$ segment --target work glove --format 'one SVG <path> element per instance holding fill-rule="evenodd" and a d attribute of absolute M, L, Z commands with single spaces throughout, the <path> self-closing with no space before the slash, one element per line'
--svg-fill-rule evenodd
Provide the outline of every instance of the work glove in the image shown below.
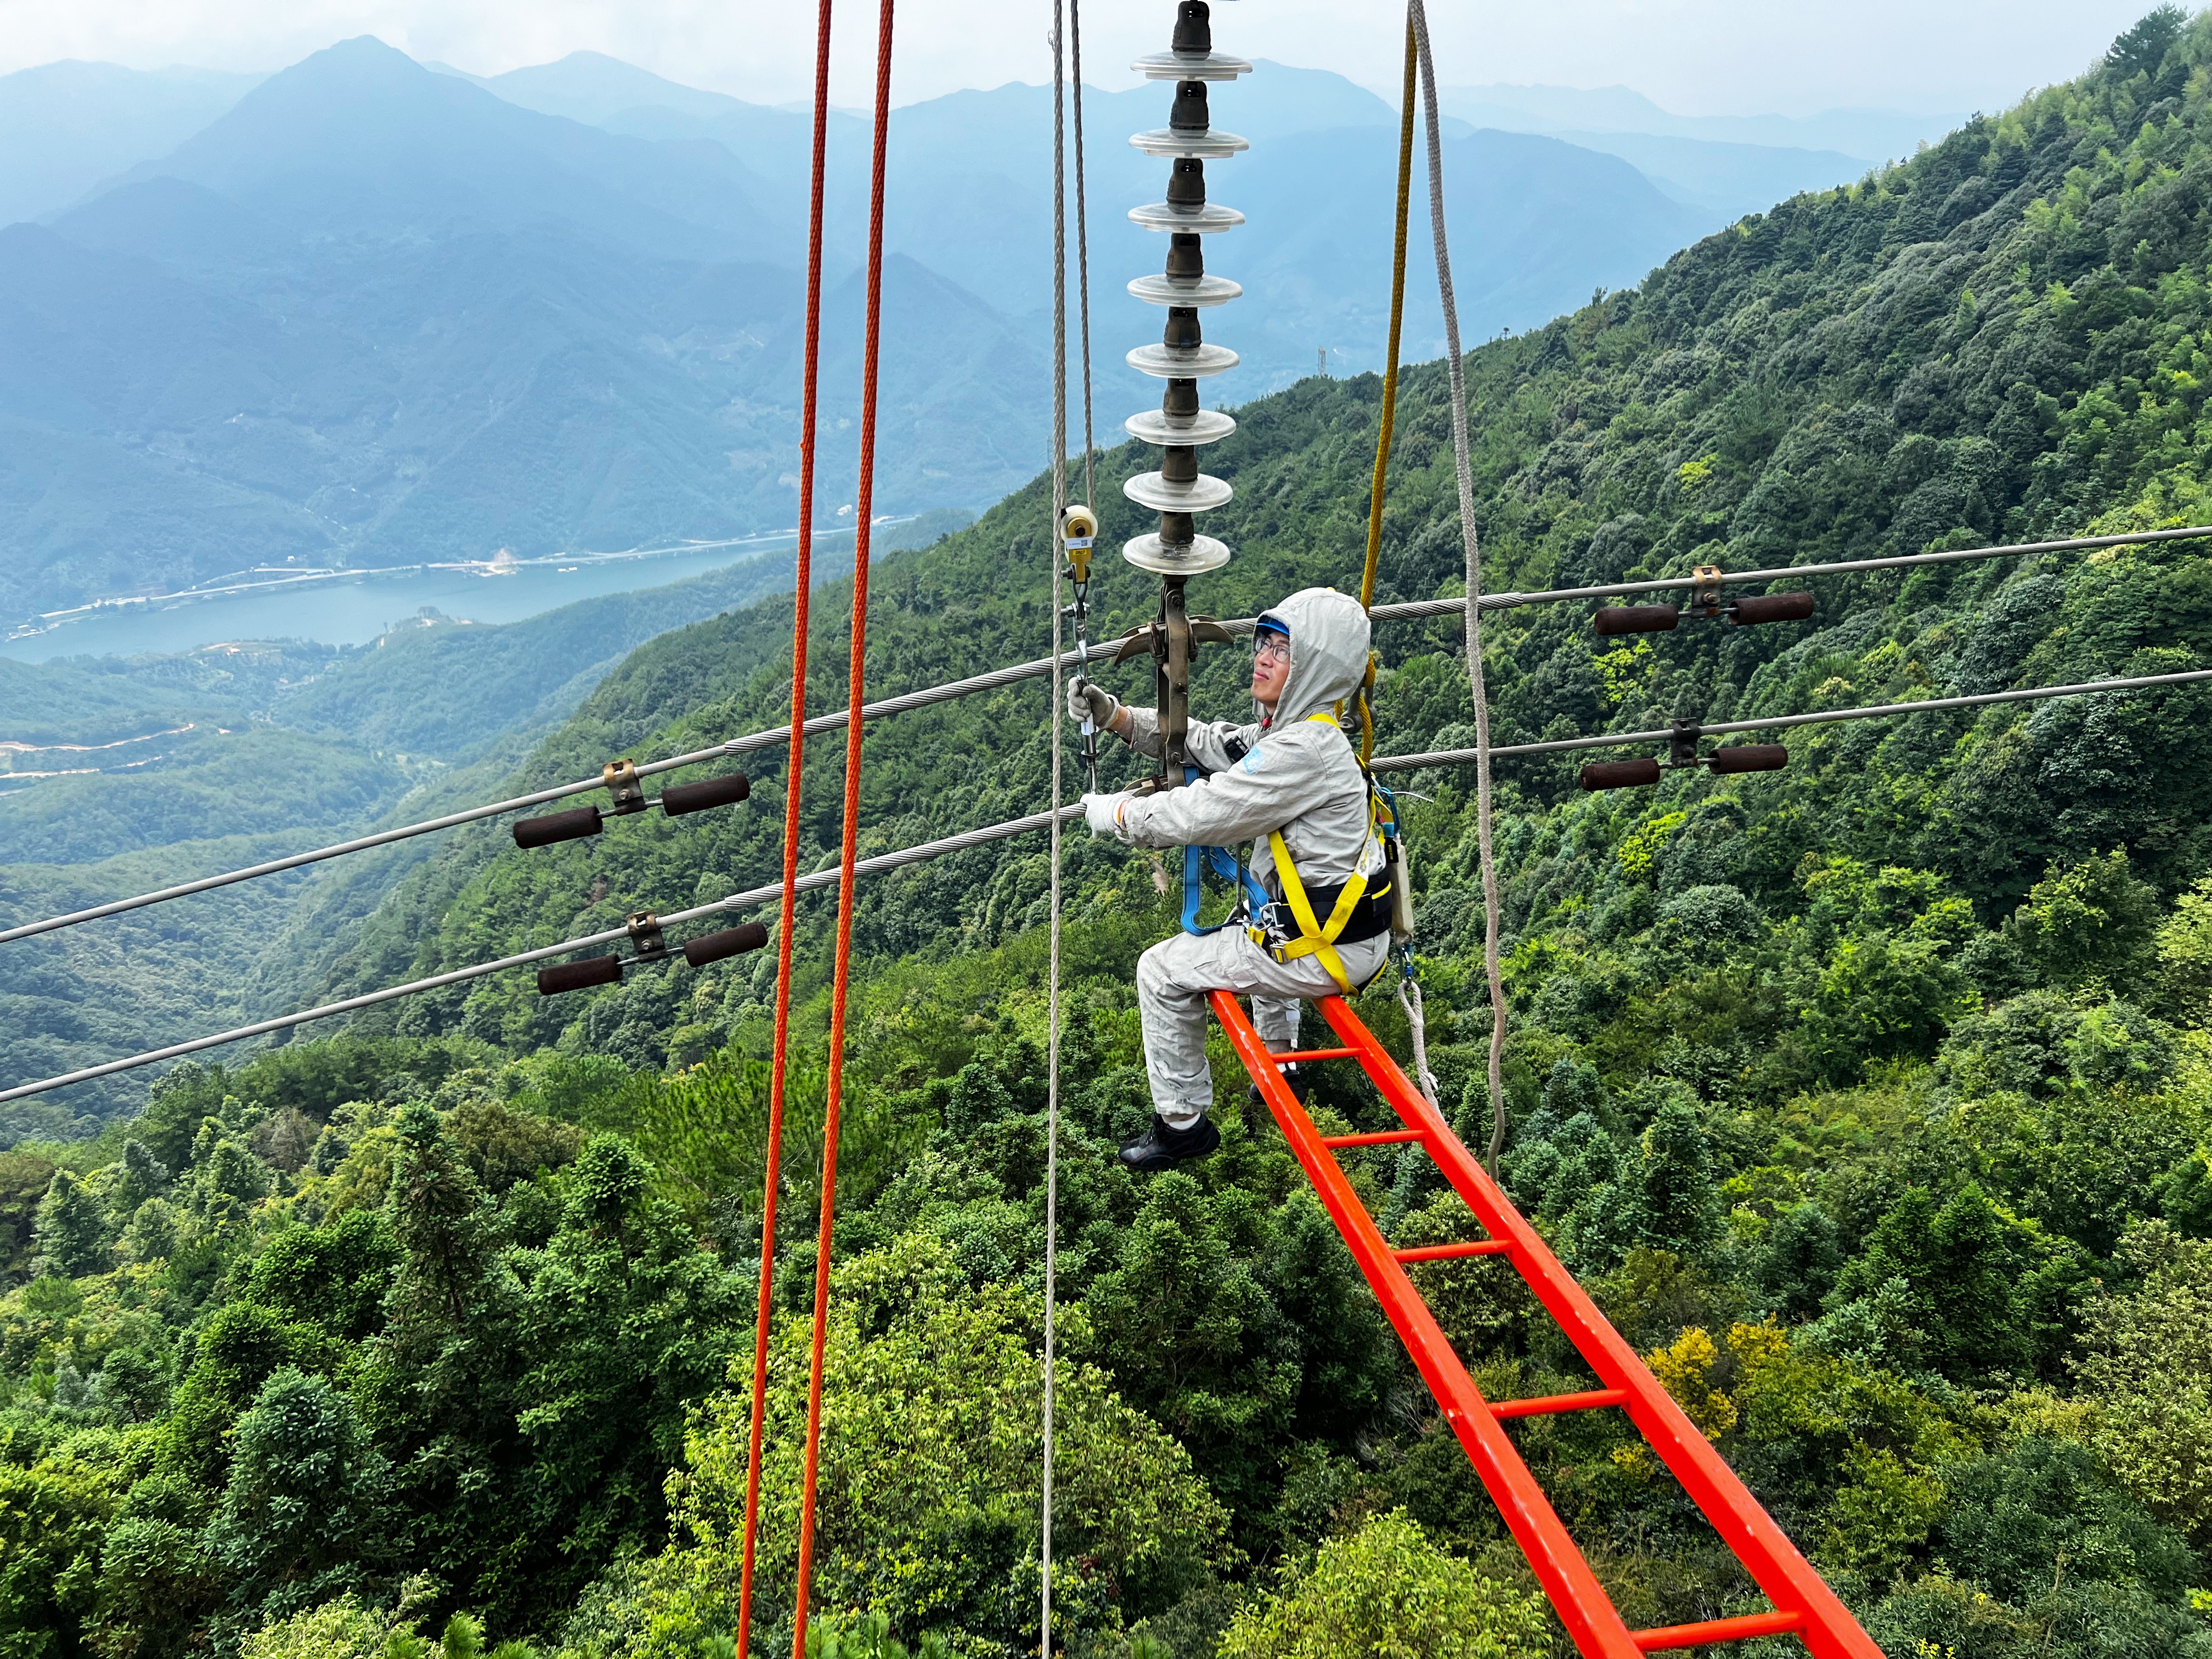
<path fill-rule="evenodd" d="M 1131 798 L 1128 791 L 1109 793 L 1086 793 L 1081 798 L 1086 821 L 1095 836 L 1120 838 L 1121 831 L 1117 820 L 1120 809 Z"/>
<path fill-rule="evenodd" d="M 1071 719 L 1079 723 L 1087 719 L 1097 731 L 1105 731 L 1121 707 L 1119 701 L 1109 692 L 1078 677 L 1068 686 L 1067 706 Z"/>

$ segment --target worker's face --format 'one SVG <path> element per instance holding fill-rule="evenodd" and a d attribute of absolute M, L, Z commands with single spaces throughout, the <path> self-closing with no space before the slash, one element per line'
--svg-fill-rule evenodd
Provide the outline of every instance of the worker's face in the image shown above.
<path fill-rule="evenodd" d="M 1251 689 L 1255 702 L 1272 711 L 1276 705 L 1287 683 L 1291 665 L 1290 642 L 1286 636 L 1271 629 L 1256 633 Z"/>

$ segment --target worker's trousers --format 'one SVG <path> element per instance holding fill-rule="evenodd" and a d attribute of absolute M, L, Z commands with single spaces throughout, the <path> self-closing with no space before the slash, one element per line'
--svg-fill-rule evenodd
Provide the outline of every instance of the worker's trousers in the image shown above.
<path fill-rule="evenodd" d="M 1173 1128 L 1188 1128 L 1199 1121 L 1212 1102 L 1212 1085 L 1206 1055 L 1208 992 L 1220 988 L 1250 996 L 1257 1034 L 1273 1048 L 1295 1047 L 1302 1001 L 1336 994 L 1340 989 L 1316 957 L 1279 963 L 1252 941 L 1241 927 L 1232 926 L 1203 936 L 1179 933 L 1149 948 L 1139 958 L 1135 976 L 1149 1080 L 1156 1111 Z M 1355 988 L 1363 985 L 1380 970 L 1389 953 L 1388 933 L 1337 947 L 1340 959 Z"/>

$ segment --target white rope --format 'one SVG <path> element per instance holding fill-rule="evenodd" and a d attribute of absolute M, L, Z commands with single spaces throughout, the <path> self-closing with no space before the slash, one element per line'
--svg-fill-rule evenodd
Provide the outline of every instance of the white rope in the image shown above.
<path fill-rule="evenodd" d="M 1429 193 L 1440 300 L 1445 327 L 1455 473 L 1465 563 L 1465 652 L 1476 721 L 1478 836 L 1486 919 L 1485 962 L 1492 1016 L 1487 1076 L 1492 1121 L 1488 1163 L 1494 1179 L 1506 1129 L 1501 1066 L 1507 1015 L 1500 963 L 1500 905 L 1493 845 L 1490 720 L 1484 680 L 1480 623 L 1481 575 L 1474 505 L 1464 369 L 1450 270 L 1441 164 L 1440 119 L 1431 51 L 1422 0 L 1409 0 L 1408 18 L 1416 40 L 1426 121 Z"/>
<path fill-rule="evenodd" d="M 1399 976 L 1397 996 L 1408 1018 L 1416 1079 L 1430 1104 L 1442 1109 L 1437 1080 L 1428 1064 L 1425 1043 L 1425 1000 L 1417 979 L 1408 973 Z"/>
<path fill-rule="evenodd" d="M 1053 0 L 1052 46 L 1054 82 L 1054 400 L 1052 440 L 1052 517 L 1046 540 L 1052 567 L 1049 733 L 1052 817 L 1048 854 L 1049 935 L 1048 978 L 1048 1165 L 1046 1173 L 1042 1351 L 1040 1659 L 1052 1659 L 1054 1459 L 1055 1404 L 1057 1145 L 1059 1123 L 1060 979 L 1061 939 L 1061 845 L 1060 809 L 1062 790 L 1061 583 L 1066 556 L 1062 543 L 1067 504 L 1066 447 L 1067 386 L 1065 120 L 1063 112 L 1065 82 L 1061 0 Z M 1086 474 L 1089 392 L 1086 371 Z M 1087 371 L 1087 308 L 1085 330 Z"/>

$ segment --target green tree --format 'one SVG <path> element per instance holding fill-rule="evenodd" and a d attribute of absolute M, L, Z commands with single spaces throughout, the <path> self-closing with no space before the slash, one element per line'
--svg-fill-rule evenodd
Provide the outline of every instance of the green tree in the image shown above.
<path fill-rule="evenodd" d="M 34 1266 L 40 1273 L 66 1278 L 76 1278 L 106 1272 L 110 1264 L 106 1218 L 99 1202 L 76 1175 L 58 1167 L 37 1211 L 34 1236 L 38 1254 Z"/>
<path fill-rule="evenodd" d="M 1402 1510 L 1369 1520 L 1356 1534 L 1324 1542 L 1310 1567 L 1287 1574 L 1281 1590 L 1239 1611 L 1221 1640 L 1221 1659 L 1337 1659 L 1355 1654 L 1378 1659 L 1535 1659 L 1548 1650 L 1548 1623 L 1542 1598 L 1483 1577 L 1472 1565 L 1439 1551 Z"/>
<path fill-rule="evenodd" d="M 2091 1303 L 2075 1373 L 2092 1408 L 2090 1442 L 2124 1484 L 2156 1515 L 2190 1531 L 2212 1522 L 2212 1241 L 2182 1238 L 2162 1222 L 2146 1221 L 2131 1229 L 2120 1243 L 2120 1261 L 2141 1278 L 2137 1289 L 2100 1296 Z"/>
<path fill-rule="evenodd" d="M 387 1552 L 383 1512 L 386 1471 L 382 1456 L 367 1443 L 349 1400 L 328 1381 L 288 1366 L 271 1374 L 237 1425 L 230 1475 L 220 1511 L 208 1525 L 207 1549 L 231 1577 L 230 1601 L 242 1628 L 252 1628 L 362 1587 Z"/>
<path fill-rule="evenodd" d="M 1003 1285 L 972 1286 L 944 1241 L 909 1233 L 889 1249 L 860 1256 L 836 1270 L 824 1375 L 824 1417 L 839 1426 L 823 1440 L 815 1592 L 823 1607 L 880 1613 L 902 1642 L 934 1630 L 973 1652 L 1033 1642 L 1040 1474 L 1040 1364 L 1029 1342 L 1035 1307 Z M 1173 1437 L 1118 1399 L 1103 1372 L 1062 1359 L 1057 1378 L 1055 1614 L 1070 1642 L 1170 1604 L 1215 1564 L 1227 1518 Z M 698 1638 L 727 1630 L 737 1577 L 748 1462 L 749 1391 L 739 1388 L 712 1396 L 687 1443 L 685 1468 L 674 1483 L 680 1539 L 655 1564 L 647 1593 L 650 1656 L 696 1659 Z M 764 1468 L 760 1558 L 763 1620 L 788 1618 L 797 1537 L 811 1322 L 790 1316 L 776 1328 Z"/>
<path fill-rule="evenodd" d="M 2046 983 L 2069 988 L 2096 983 L 2124 990 L 2147 975 L 2153 960 L 2160 922 L 2155 891 L 2132 874 L 2126 850 L 2116 848 L 2107 854 L 2094 854 L 2065 869 L 2050 868 L 2007 925 L 2007 932 L 2040 970 Z"/>

